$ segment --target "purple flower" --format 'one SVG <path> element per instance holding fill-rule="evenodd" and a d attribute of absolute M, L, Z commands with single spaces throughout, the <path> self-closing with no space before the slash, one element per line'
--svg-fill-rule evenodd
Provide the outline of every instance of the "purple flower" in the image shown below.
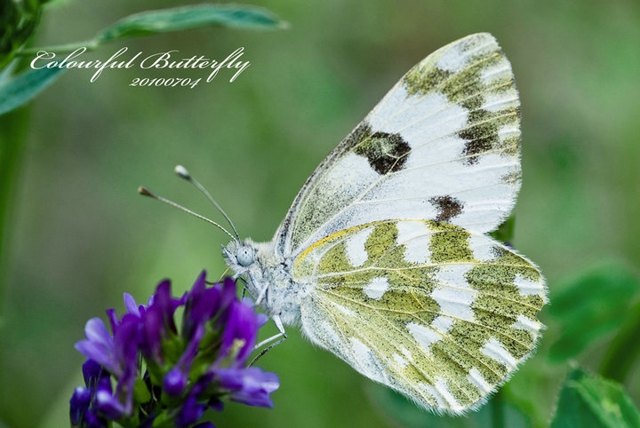
<path fill-rule="evenodd" d="M 123 415 L 116 409 L 122 409 L 122 405 L 113 398 L 111 388 L 110 375 L 100 364 L 93 360 L 89 359 L 83 365 L 83 374 L 85 381 L 85 387 L 77 387 L 70 401 L 70 416 L 72 427 L 107 427 L 107 420 L 121 417 Z"/>
<path fill-rule="evenodd" d="M 274 406 L 269 394 L 278 389 L 280 380 L 274 373 L 264 372 L 261 369 L 254 367 L 239 369 L 233 368 L 216 370 L 216 379 L 221 387 L 231 392 L 229 399 L 252 406 L 266 407 L 270 408 Z"/>
<path fill-rule="evenodd" d="M 187 348 L 181 356 L 179 360 L 164 378 L 163 385 L 165 390 L 169 395 L 176 396 L 182 394 L 188 382 L 188 379 L 193 360 L 196 357 L 200 342 L 204 334 L 204 326 L 200 325 L 196 329 L 191 339 L 188 343 Z"/>
<path fill-rule="evenodd" d="M 141 320 L 143 332 L 143 341 L 141 346 L 141 350 L 143 354 L 147 359 L 155 364 L 164 364 L 164 359 L 162 345 L 163 341 L 167 341 L 178 335 L 174 318 L 174 314 L 177 308 L 184 304 L 184 297 L 180 299 L 175 299 L 171 297 L 171 281 L 165 280 L 158 285 L 156 292 L 152 297 L 152 303 L 147 307 Z"/>
<path fill-rule="evenodd" d="M 196 397 L 189 395 L 185 400 L 179 413 L 174 422 L 176 426 L 181 428 L 188 427 L 195 423 L 199 421 L 199 420 L 207 409 L 207 404 L 199 402 Z"/>
<path fill-rule="evenodd" d="M 230 309 L 229 317 L 226 328 L 223 333 L 222 338 L 221 357 L 226 357 L 235 353 L 233 366 L 243 366 L 254 347 L 258 329 L 261 325 L 260 320 L 256 315 L 252 306 L 246 302 L 236 302 Z M 239 347 L 239 349 L 234 348 Z"/>
<path fill-rule="evenodd" d="M 85 330 L 86 339 L 76 343 L 75 348 L 84 355 L 105 367 L 108 370 L 115 375 L 121 374 L 120 365 L 116 358 L 115 345 L 112 337 L 101 319 L 97 318 L 92 318 L 86 323 Z"/>
<path fill-rule="evenodd" d="M 76 349 L 89 358 L 83 366 L 86 387 L 76 388 L 70 401 L 70 418 L 73 427 L 106 427 L 114 420 L 125 426 L 151 427 L 156 420 L 169 421 L 179 427 L 192 428 L 213 428 L 212 423 L 199 421 L 207 409 L 222 410 L 224 398 L 254 406 L 273 407 L 270 394 L 280 386 L 276 375 L 253 367 L 246 367 L 246 363 L 256 343 L 257 331 L 268 320 L 265 315 L 256 313 L 250 300 L 239 301 L 236 294 L 236 283 L 229 278 L 207 289 L 206 274 L 202 271 L 189 292 L 179 299 L 172 297 L 170 281 L 166 280 L 160 283 L 146 305 L 138 305 L 130 294 L 125 294 L 124 299 L 127 312 L 120 318 L 113 309 L 107 311 L 112 333 L 99 318 L 89 320 L 85 328 L 86 339 L 76 343 Z M 176 310 L 184 307 L 179 330 L 175 318 Z"/>
<path fill-rule="evenodd" d="M 87 357 L 91 361 L 100 365 L 117 380 L 116 393 L 112 394 L 110 382 L 107 377 L 99 376 L 93 366 L 88 366 L 93 370 L 89 375 L 89 382 L 85 373 L 85 380 L 87 387 L 91 386 L 96 408 L 101 412 L 113 419 L 132 414 L 133 407 L 133 389 L 137 373 L 137 352 L 139 341 L 139 319 L 133 315 L 127 314 L 120 321 L 115 328 L 112 338 L 101 319 L 95 318 L 88 321 L 85 328 L 86 340 L 81 341 L 76 344 L 76 349 Z"/>
<path fill-rule="evenodd" d="M 192 288 L 186 297 L 185 308 L 185 313 L 183 317 L 183 321 L 181 330 L 183 338 L 190 340 L 192 339 L 196 329 L 210 318 L 212 314 L 216 312 L 216 305 L 218 300 L 219 288 L 214 288 L 206 289 L 206 275 L 204 271 L 198 277 Z"/>

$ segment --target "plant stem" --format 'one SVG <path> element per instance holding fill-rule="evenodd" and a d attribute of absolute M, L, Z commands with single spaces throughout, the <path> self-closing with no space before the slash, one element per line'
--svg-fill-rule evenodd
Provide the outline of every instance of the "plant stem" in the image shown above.
<path fill-rule="evenodd" d="M 96 40 L 88 40 L 90 41 L 79 42 L 62 45 L 45 47 L 41 47 L 25 49 L 16 53 L 16 56 L 32 56 L 36 54 L 41 51 L 45 51 L 53 53 L 70 53 L 81 47 L 85 47 L 89 51 L 94 50 L 101 44 Z"/>
<path fill-rule="evenodd" d="M 8 277 L 7 272 L 8 258 L 6 252 L 10 239 L 11 230 L 10 226 L 10 219 L 14 206 L 13 202 L 17 179 L 22 161 L 25 145 L 29 115 L 29 109 L 21 108 L 0 116 L 0 302 L 3 302 L 4 287 Z M 3 305 L 0 305 L 0 318 L 3 311 Z"/>

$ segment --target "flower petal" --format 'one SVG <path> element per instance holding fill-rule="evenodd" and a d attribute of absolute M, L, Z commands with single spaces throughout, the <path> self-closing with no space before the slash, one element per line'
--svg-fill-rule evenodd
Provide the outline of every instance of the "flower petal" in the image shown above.
<path fill-rule="evenodd" d="M 231 391 L 231 400 L 254 406 L 266 407 L 270 408 L 274 406 L 269 394 L 279 389 L 279 379 L 275 373 L 265 372 L 258 368 L 254 367 L 244 369 L 219 369 L 216 373 L 221 386 L 230 387 Z M 238 388 L 232 388 L 239 383 L 242 385 Z"/>
<path fill-rule="evenodd" d="M 178 396 L 183 393 L 186 387 L 187 383 L 187 378 L 184 373 L 180 369 L 180 367 L 174 367 L 166 375 L 163 380 L 163 388 L 166 393 L 172 396 Z"/>
<path fill-rule="evenodd" d="M 83 418 L 84 413 L 89 409 L 89 405 L 91 400 L 91 392 L 87 389 L 83 387 L 76 387 L 70 401 L 70 420 L 73 427 L 79 425 Z"/>
<path fill-rule="evenodd" d="M 258 327 L 258 318 L 252 307 L 237 301 L 231 306 L 230 315 L 227 324 L 223 333 L 221 350 L 220 351 L 221 356 L 225 358 L 229 357 L 231 353 L 237 352 L 233 366 L 236 367 L 243 366 L 253 350 L 255 343 Z M 239 349 L 235 349 L 237 341 L 242 341 L 242 345 Z"/>
<path fill-rule="evenodd" d="M 115 373 L 119 371 L 118 364 L 115 355 L 115 350 L 113 340 L 109 332 L 101 319 L 97 318 L 92 318 L 85 324 L 85 334 L 87 339 L 76 343 L 75 348 L 89 358 L 94 360 L 105 366 L 109 370 Z"/>
<path fill-rule="evenodd" d="M 111 394 L 106 391 L 97 391 L 95 398 L 95 406 L 96 410 L 111 420 L 117 420 L 127 415 L 127 413 L 124 405 L 123 405 L 115 398 Z"/>
<path fill-rule="evenodd" d="M 177 427 L 188 427 L 197 422 L 201 418 L 204 413 L 206 409 L 206 405 L 197 402 L 196 397 L 190 395 L 186 399 L 179 413 L 174 422 Z"/>
<path fill-rule="evenodd" d="M 132 295 L 128 293 L 124 293 L 123 297 L 124 299 L 125 306 L 128 312 L 129 313 L 135 315 L 139 317 L 141 316 L 139 308 L 135 300 Z"/>
<path fill-rule="evenodd" d="M 113 346 L 113 341 L 111 335 L 105 325 L 103 321 L 99 318 L 93 318 L 86 322 L 85 329 L 85 334 L 88 340 L 94 342 L 103 344 L 106 346 Z"/>

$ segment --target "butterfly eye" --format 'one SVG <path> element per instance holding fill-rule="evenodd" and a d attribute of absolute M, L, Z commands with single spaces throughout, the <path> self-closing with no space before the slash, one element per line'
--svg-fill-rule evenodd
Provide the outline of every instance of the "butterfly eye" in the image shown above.
<path fill-rule="evenodd" d="M 237 263 L 241 266 L 247 267 L 254 263 L 254 252 L 252 248 L 248 246 L 244 245 L 239 248 L 236 254 Z"/>

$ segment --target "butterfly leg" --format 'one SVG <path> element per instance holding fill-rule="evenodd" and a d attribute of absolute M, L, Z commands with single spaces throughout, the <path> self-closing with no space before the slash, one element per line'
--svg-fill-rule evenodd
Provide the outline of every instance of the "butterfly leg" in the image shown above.
<path fill-rule="evenodd" d="M 260 293 L 256 299 L 255 300 L 255 304 L 258 305 L 259 305 L 266 296 L 266 295 L 268 288 L 269 287 L 264 287 L 260 292 Z M 280 330 L 280 327 L 279 328 Z"/>
<path fill-rule="evenodd" d="M 234 279 L 241 281 L 243 284 L 241 295 L 241 299 L 244 299 L 248 291 L 247 288 L 247 282 L 243 277 L 236 275 L 235 274 Z"/>
<path fill-rule="evenodd" d="M 255 346 L 254 349 L 259 349 L 271 342 L 276 341 L 265 348 L 253 359 L 249 365 L 250 367 L 254 364 L 263 356 L 270 350 L 281 343 L 287 339 L 287 335 L 284 329 L 284 327 L 278 315 L 274 315 L 272 318 L 275 324 L 279 331 L 279 333 L 268 338 L 262 341 Z"/>

